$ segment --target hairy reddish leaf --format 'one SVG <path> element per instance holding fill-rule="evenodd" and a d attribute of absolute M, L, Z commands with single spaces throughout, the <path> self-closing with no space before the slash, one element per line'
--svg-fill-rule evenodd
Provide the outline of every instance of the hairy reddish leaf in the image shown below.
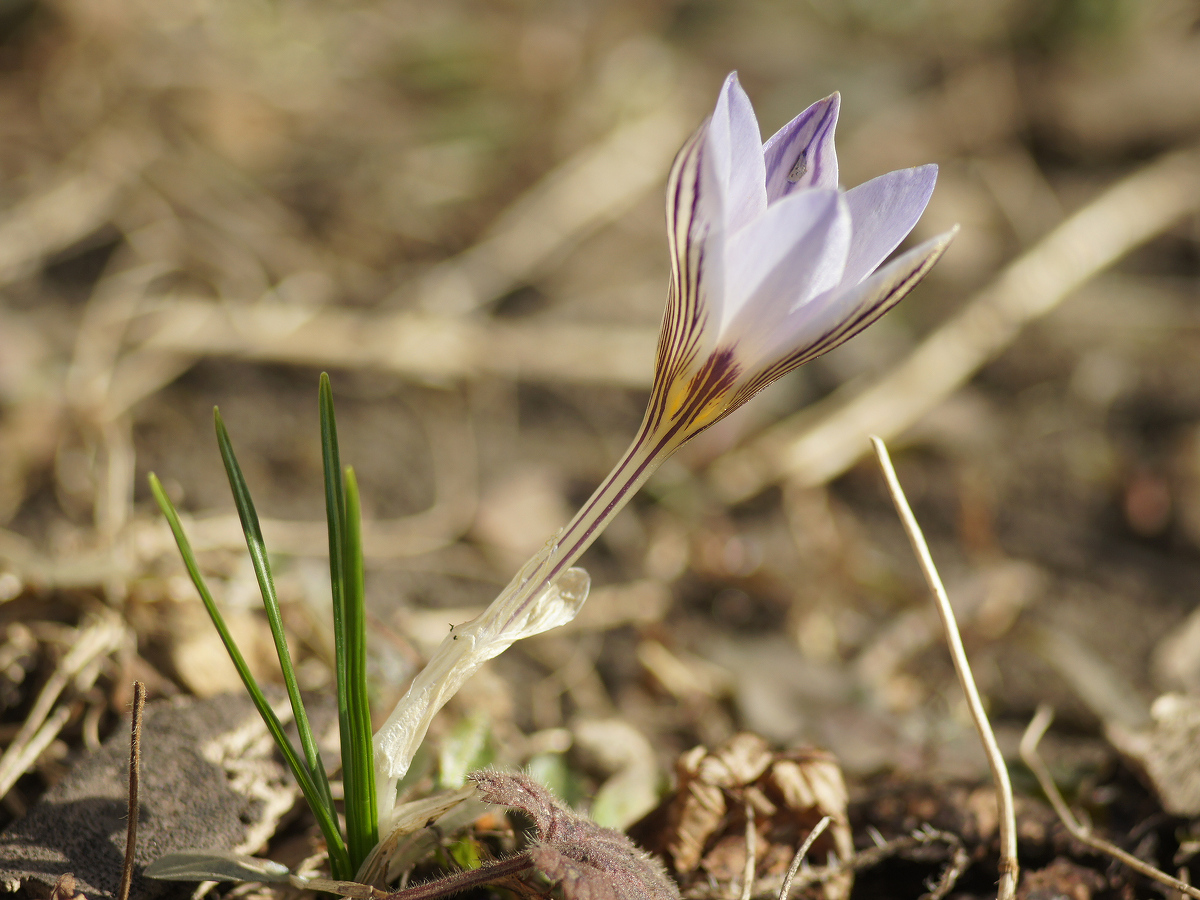
<path fill-rule="evenodd" d="M 479 772 L 470 777 L 478 785 L 480 797 L 487 802 L 519 810 L 527 815 L 533 823 L 537 838 L 528 852 L 533 868 L 542 879 L 559 889 L 564 900 L 679 900 L 679 890 L 658 861 L 640 849 L 624 834 L 601 826 L 567 808 L 540 784 L 524 776 L 491 772 Z"/>

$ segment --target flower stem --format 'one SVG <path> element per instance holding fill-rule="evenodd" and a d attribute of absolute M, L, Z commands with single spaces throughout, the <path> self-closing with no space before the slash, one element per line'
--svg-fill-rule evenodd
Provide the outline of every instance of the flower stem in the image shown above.
<path fill-rule="evenodd" d="M 533 569 L 522 580 L 513 582 L 493 602 L 493 606 L 506 605 L 509 609 L 506 625 L 518 618 L 535 598 L 576 562 L 599 536 L 612 518 L 618 513 L 659 466 L 682 443 L 676 440 L 680 427 L 676 425 L 663 433 L 650 430 L 644 421 L 639 432 L 620 460 L 564 529 L 555 537 L 549 554 L 534 566 L 526 565 L 525 569 Z M 536 555 L 529 563 L 537 561 Z"/>
<path fill-rule="evenodd" d="M 412 683 L 374 739 L 379 816 L 389 829 L 398 780 L 405 774 L 433 716 L 455 692 L 463 680 L 517 639 L 541 632 L 572 619 L 587 596 L 586 573 L 578 573 L 580 584 L 567 585 L 569 569 L 667 456 L 683 442 L 683 426 L 677 422 L 664 429 L 648 424 L 648 418 L 618 463 L 568 525 L 531 558 L 486 610 L 469 622 L 454 628 Z M 563 590 L 552 597 L 549 591 L 557 581 Z"/>

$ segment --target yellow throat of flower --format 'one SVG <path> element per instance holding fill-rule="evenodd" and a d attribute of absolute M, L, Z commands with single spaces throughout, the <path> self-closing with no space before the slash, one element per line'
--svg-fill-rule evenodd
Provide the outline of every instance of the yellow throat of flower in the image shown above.
<path fill-rule="evenodd" d="M 684 422 L 681 436 L 685 439 L 710 426 L 731 410 L 734 392 L 740 371 L 732 349 L 721 349 L 710 354 L 698 370 L 680 372 L 667 387 L 664 409 L 666 422 Z"/>

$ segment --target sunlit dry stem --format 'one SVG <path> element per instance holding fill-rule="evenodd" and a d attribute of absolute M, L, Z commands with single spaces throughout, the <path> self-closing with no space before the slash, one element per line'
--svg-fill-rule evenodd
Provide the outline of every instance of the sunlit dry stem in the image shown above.
<path fill-rule="evenodd" d="M 785 877 L 778 896 L 778 900 L 787 900 L 794 879 L 800 867 L 814 843 L 832 822 L 832 816 L 825 815 L 814 827 L 796 853 Z"/>
<path fill-rule="evenodd" d="M 745 827 L 746 857 L 743 875 L 743 881 L 740 900 L 749 900 L 753 891 L 757 864 L 757 836 L 754 807 L 747 799 L 744 806 L 746 820 Z"/>
<path fill-rule="evenodd" d="M 1008 772 L 985 711 L 966 657 L 953 611 L 922 532 L 900 485 L 885 445 L 878 437 L 872 436 L 871 440 L 892 499 L 934 599 L 943 624 L 947 645 L 991 770 L 996 790 L 999 819 L 1000 843 L 1000 877 L 998 900 L 1012 900 L 1016 892 L 1018 865 L 1014 801 Z"/>
<path fill-rule="evenodd" d="M 1095 836 L 1077 820 L 1066 803 L 1037 751 L 1037 747 L 1053 719 L 1053 709 L 1045 704 L 1041 704 L 1027 727 L 1020 743 L 1019 752 L 1022 759 L 1035 776 L 1040 786 L 1062 823 L 1076 840 L 1100 852 L 1107 854 L 1132 869 L 1179 892 L 1200 900 L 1200 890 L 1148 864 L 1111 843 Z"/>

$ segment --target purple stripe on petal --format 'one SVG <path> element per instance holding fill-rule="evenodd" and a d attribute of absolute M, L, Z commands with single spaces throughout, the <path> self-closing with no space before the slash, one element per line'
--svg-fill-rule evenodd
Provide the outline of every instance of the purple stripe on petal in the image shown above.
<path fill-rule="evenodd" d="M 838 166 L 834 142 L 834 132 L 840 108 L 840 95 L 836 93 L 809 107 L 769 139 L 763 149 L 765 169 L 767 203 L 771 204 L 794 191 L 805 188 L 836 188 L 838 184 Z"/>
<path fill-rule="evenodd" d="M 776 361 L 763 367 L 739 389 L 733 405 L 738 405 L 782 375 L 836 348 L 875 322 L 904 298 L 920 281 L 941 256 L 957 232 L 956 228 L 927 241 L 902 255 L 858 285 L 829 293 L 793 314 L 794 321 L 780 324 L 781 330 L 803 331 L 807 339 L 802 344 L 789 347 L 782 342 L 777 346 Z"/>
<path fill-rule="evenodd" d="M 664 420 L 668 394 L 679 378 L 691 368 L 701 348 L 714 303 L 719 311 L 723 262 L 721 248 L 719 197 L 703 197 L 701 184 L 707 122 L 697 130 L 677 155 L 668 179 L 666 211 L 671 259 L 671 278 L 656 357 L 654 383 L 645 421 L 654 424 Z"/>
<path fill-rule="evenodd" d="M 672 418 L 677 421 L 694 424 L 702 418 L 711 405 L 717 402 L 734 387 L 741 370 L 733 349 L 722 349 L 710 355 L 700 370 L 693 376 L 688 385 L 685 394 L 687 401 Z"/>
<path fill-rule="evenodd" d="M 688 334 L 696 331 L 706 314 L 701 297 L 701 272 L 707 236 L 713 229 L 713 218 L 720 215 L 712 210 L 713 203 L 701 198 L 699 182 L 702 151 L 706 126 L 702 125 L 678 154 L 668 179 L 667 206 L 668 239 L 671 252 L 671 290 L 665 315 L 657 371 L 661 372 L 674 347 L 685 341 Z"/>
<path fill-rule="evenodd" d="M 888 173 L 851 189 L 845 194 L 853 224 L 853 237 L 844 280 L 846 286 L 857 284 L 879 266 L 910 232 L 927 206 L 937 178 L 937 165 L 927 165 Z"/>

